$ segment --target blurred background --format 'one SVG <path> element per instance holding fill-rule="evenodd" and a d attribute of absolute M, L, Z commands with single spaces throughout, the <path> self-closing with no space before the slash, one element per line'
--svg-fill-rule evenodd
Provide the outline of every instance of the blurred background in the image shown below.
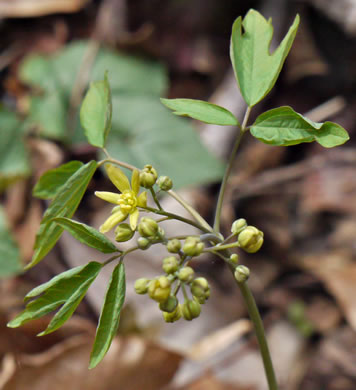
<path fill-rule="evenodd" d="M 113 95 L 113 125 L 108 144 L 109 151 L 114 157 L 140 167 L 150 162 L 162 174 L 172 176 L 175 188 L 211 222 L 225 162 L 235 135 L 235 129 L 201 124 L 173 115 L 159 103 L 159 97 L 181 97 L 207 100 L 225 106 L 241 119 L 245 109 L 232 72 L 229 57 L 229 41 L 233 21 L 252 7 L 273 20 L 274 35 L 271 47 L 276 48 L 298 12 L 301 17 L 301 25 L 278 82 L 268 97 L 253 110 L 251 120 L 264 110 L 288 104 L 314 121 L 332 120 L 348 130 L 351 140 L 341 147 L 327 151 L 315 143 L 283 148 L 264 145 L 249 137 L 244 140 L 227 189 L 222 228 L 228 234 L 232 221 L 242 217 L 265 232 L 265 244 L 257 255 L 240 254 L 241 262 L 251 268 L 250 284 L 262 313 L 281 390 L 350 390 L 356 388 L 356 153 L 354 137 L 356 118 L 356 0 L 243 0 L 0 0 L 0 369 L 0 389 L 133 390 L 265 390 L 266 385 L 257 345 L 242 301 L 229 272 L 218 259 L 207 257 L 192 264 L 197 273 L 208 278 L 212 288 L 212 294 L 200 317 L 192 322 L 163 323 L 159 309 L 146 297 L 136 296 L 133 291 L 134 280 L 139 277 L 152 277 L 161 273 L 161 262 L 166 253 L 156 248 L 127 259 L 127 296 L 118 334 L 105 360 L 93 371 L 87 370 L 97 320 L 111 269 L 105 270 L 95 282 L 77 312 L 63 328 L 42 338 L 35 337 L 51 319 L 43 318 L 18 329 L 8 329 L 5 324 L 23 308 L 23 297 L 30 289 L 63 271 L 91 260 L 102 261 L 104 257 L 65 234 L 44 261 L 26 273 L 21 270 L 30 260 L 36 232 L 49 200 L 33 198 L 32 188 L 42 173 L 72 159 L 84 162 L 101 157 L 96 149 L 87 144 L 78 120 L 78 110 L 90 81 L 101 79 L 107 69 Z M 98 170 L 74 218 L 98 228 L 112 209 L 92 194 L 96 190 L 110 190 L 110 184 L 103 173 Z M 182 212 L 170 199 L 162 199 L 168 210 Z M 171 224 L 164 228 L 176 234 L 182 227 Z"/>

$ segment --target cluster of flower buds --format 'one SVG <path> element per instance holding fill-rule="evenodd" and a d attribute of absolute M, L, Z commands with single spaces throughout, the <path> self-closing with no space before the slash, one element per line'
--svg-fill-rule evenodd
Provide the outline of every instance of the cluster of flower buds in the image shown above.
<path fill-rule="evenodd" d="M 143 250 L 147 249 L 154 243 L 162 241 L 164 237 L 164 232 L 163 230 L 154 219 L 147 217 L 142 217 L 138 226 L 138 232 L 140 236 L 137 241 L 138 247 Z"/>
<path fill-rule="evenodd" d="M 264 240 L 264 236 L 263 232 L 256 228 L 257 227 L 247 225 L 247 223 L 245 219 L 242 218 L 237 220 L 232 224 L 231 231 L 233 234 L 237 236 L 237 240 L 239 247 L 249 253 L 254 253 L 258 251 L 261 247 Z"/>
<path fill-rule="evenodd" d="M 199 316 L 201 311 L 201 305 L 205 303 L 210 296 L 210 288 L 207 280 L 202 277 L 195 277 L 195 272 L 191 267 L 184 264 L 186 260 L 193 256 L 199 255 L 203 249 L 204 245 L 197 237 L 188 237 L 182 246 L 180 240 L 176 239 L 169 240 L 166 244 L 168 251 L 173 254 L 163 259 L 162 268 L 165 274 L 157 277 L 151 280 L 144 278 L 136 280 L 135 285 L 135 291 L 139 294 L 148 294 L 150 298 L 159 303 L 159 308 L 163 313 L 163 317 L 166 322 L 174 322 L 183 317 L 185 319 L 189 321 Z M 177 294 L 181 287 L 185 298 L 184 303 L 179 304 Z M 151 231 L 144 229 L 139 225 L 139 231 L 141 235 L 151 233 Z M 191 298 L 188 298 L 187 290 L 190 289 Z"/>
<path fill-rule="evenodd" d="M 168 191 L 173 188 L 173 183 L 171 179 L 167 176 L 160 176 L 159 178 L 156 169 L 151 166 L 153 165 L 145 165 L 143 169 L 141 170 L 139 178 L 140 178 L 140 186 L 145 187 L 143 188 L 151 189 L 156 183 L 160 189 L 160 190 L 164 191 Z"/>

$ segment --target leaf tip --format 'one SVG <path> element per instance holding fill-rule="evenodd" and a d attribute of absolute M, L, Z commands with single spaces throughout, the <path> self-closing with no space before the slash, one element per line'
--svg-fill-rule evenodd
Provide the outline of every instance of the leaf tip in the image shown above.
<path fill-rule="evenodd" d="M 96 357 L 91 357 L 90 360 L 88 368 L 89 370 L 93 369 L 99 364 L 101 360 Z"/>

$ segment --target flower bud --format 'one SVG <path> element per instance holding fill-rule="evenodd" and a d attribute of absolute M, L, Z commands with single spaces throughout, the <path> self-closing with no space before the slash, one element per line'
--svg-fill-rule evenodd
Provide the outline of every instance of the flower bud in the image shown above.
<path fill-rule="evenodd" d="M 154 219 L 146 217 L 142 217 L 138 226 L 138 231 L 141 236 L 144 237 L 148 238 L 153 237 L 157 234 L 159 228 L 158 224 Z"/>
<path fill-rule="evenodd" d="M 151 298 L 159 303 L 164 302 L 167 300 L 170 294 L 170 282 L 168 278 L 164 276 L 161 276 L 157 279 L 152 280 L 149 282 L 148 289 L 148 293 Z"/>
<path fill-rule="evenodd" d="M 236 254 L 232 254 L 230 257 L 229 262 L 234 265 L 237 265 L 238 264 L 239 256 Z"/>
<path fill-rule="evenodd" d="M 179 263 L 177 258 L 173 256 L 170 256 L 163 259 L 163 263 L 162 267 L 165 273 L 170 274 L 171 274 L 177 271 L 179 266 Z"/>
<path fill-rule="evenodd" d="M 205 278 L 201 277 L 194 279 L 190 286 L 192 295 L 197 299 L 199 303 L 205 303 L 205 301 L 210 295 L 210 288 L 208 282 Z"/>
<path fill-rule="evenodd" d="M 238 242 L 241 248 L 247 252 L 250 253 L 254 253 L 258 251 L 262 245 L 263 243 L 263 232 L 252 226 L 247 226 L 238 236 Z"/>
<path fill-rule="evenodd" d="M 175 309 L 172 313 L 167 312 L 163 312 L 163 317 L 165 321 L 165 322 L 172 323 L 179 320 L 181 318 L 182 314 L 182 312 L 181 305 L 177 305 Z"/>
<path fill-rule="evenodd" d="M 169 240 L 166 246 L 168 252 L 173 253 L 178 253 L 180 251 L 181 247 L 181 242 L 177 239 L 173 239 Z"/>
<path fill-rule="evenodd" d="M 116 229 L 115 230 L 115 240 L 118 242 L 122 242 L 130 240 L 133 236 L 135 232 L 131 229 L 130 225 L 126 223 L 121 223 L 123 224 L 118 225 Z"/>
<path fill-rule="evenodd" d="M 195 318 L 199 317 L 199 316 L 201 312 L 201 306 L 198 301 L 192 300 L 187 300 L 182 306 L 182 313 L 184 318 L 189 321 L 193 320 Z"/>
<path fill-rule="evenodd" d="M 157 184 L 161 190 L 165 191 L 169 191 L 173 186 L 173 183 L 171 179 L 167 176 L 160 176 L 157 181 Z"/>
<path fill-rule="evenodd" d="M 248 280 L 250 273 L 250 269 L 243 265 L 240 265 L 236 267 L 234 275 L 237 282 L 242 283 L 246 282 Z"/>
<path fill-rule="evenodd" d="M 148 291 L 148 285 L 150 281 L 149 279 L 145 278 L 140 278 L 135 281 L 134 288 L 136 293 L 139 294 L 146 294 Z"/>
<path fill-rule="evenodd" d="M 178 277 L 180 281 L 187 283 L 191 282 L 193 280 L 194 276 L 194 271 L 191 267 L 187 266 L 182 268 L 181 268 L 178 273 Z"/>
<path fill-rule="evenodd" d="M 178 304 L 178 300 L 177 299 L 175 296 L 169 296 L 167 300 L 163 302 L 162 301 L 159 305 L 160 310 L 166 312 L 170 313 L 174 312 Z"/>
<path fill-rule="evenodd" d="M 187 255 L 192 257 L 200 255 L 204 248 L 204 243 L 200 241 L 201 240 L 197 237 L 189 236 L 191 237 L 187 237 L 183 246 L 183 252 Z"/>
<path fill-rule="evenodd" d="M 144 250 L 148 249 L 151 245 L 151 241 L 144 237 L 139 237 L 137 240 L 137 244 L 140 249 Z"/>
<path fill-rule="evenodd" d="M 236 235 L 237 235 L 244 230 L 247 226 L 247 222 L 245 219 L 241 218 L 234 221 L 231 227 L 231 232 Z"/>
<path fill-rule="evenodd" d="M 141 170 L 140 175 L 140 185 L 143 187 L 148 189 L 153 187 L 153 186 L 156 182 L 158 175 L 156 170 L 150 165 L 145 165 L 143 170 Z"/>

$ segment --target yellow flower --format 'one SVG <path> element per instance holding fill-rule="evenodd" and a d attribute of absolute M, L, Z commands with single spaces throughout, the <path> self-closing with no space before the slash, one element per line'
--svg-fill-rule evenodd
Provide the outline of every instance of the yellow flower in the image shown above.
<path fill-rule="evenodd" d="M 146 207 L 147 203 L 147 193 L 143 192 L 138 196 L 140 186 L 139 171 L 135 169 L 132 174 L 131 181 L 131 187 L 128 179 L 120 168 L 108 163 L 105 167 L 107 173 L 111 181 L 121 193 L 121 194 L 109 192 L 102 192 L 96 191 L 94 195 L 106 201 L 118 205 L 113 208 L 111 215 L 100 228 L 100 232 L 105 233 L 109 231 L 119 223 L 123 221 L 129 216 L 130 226 L 132 230 L 136 229 L 139 213 L 138 207 Z"/>

